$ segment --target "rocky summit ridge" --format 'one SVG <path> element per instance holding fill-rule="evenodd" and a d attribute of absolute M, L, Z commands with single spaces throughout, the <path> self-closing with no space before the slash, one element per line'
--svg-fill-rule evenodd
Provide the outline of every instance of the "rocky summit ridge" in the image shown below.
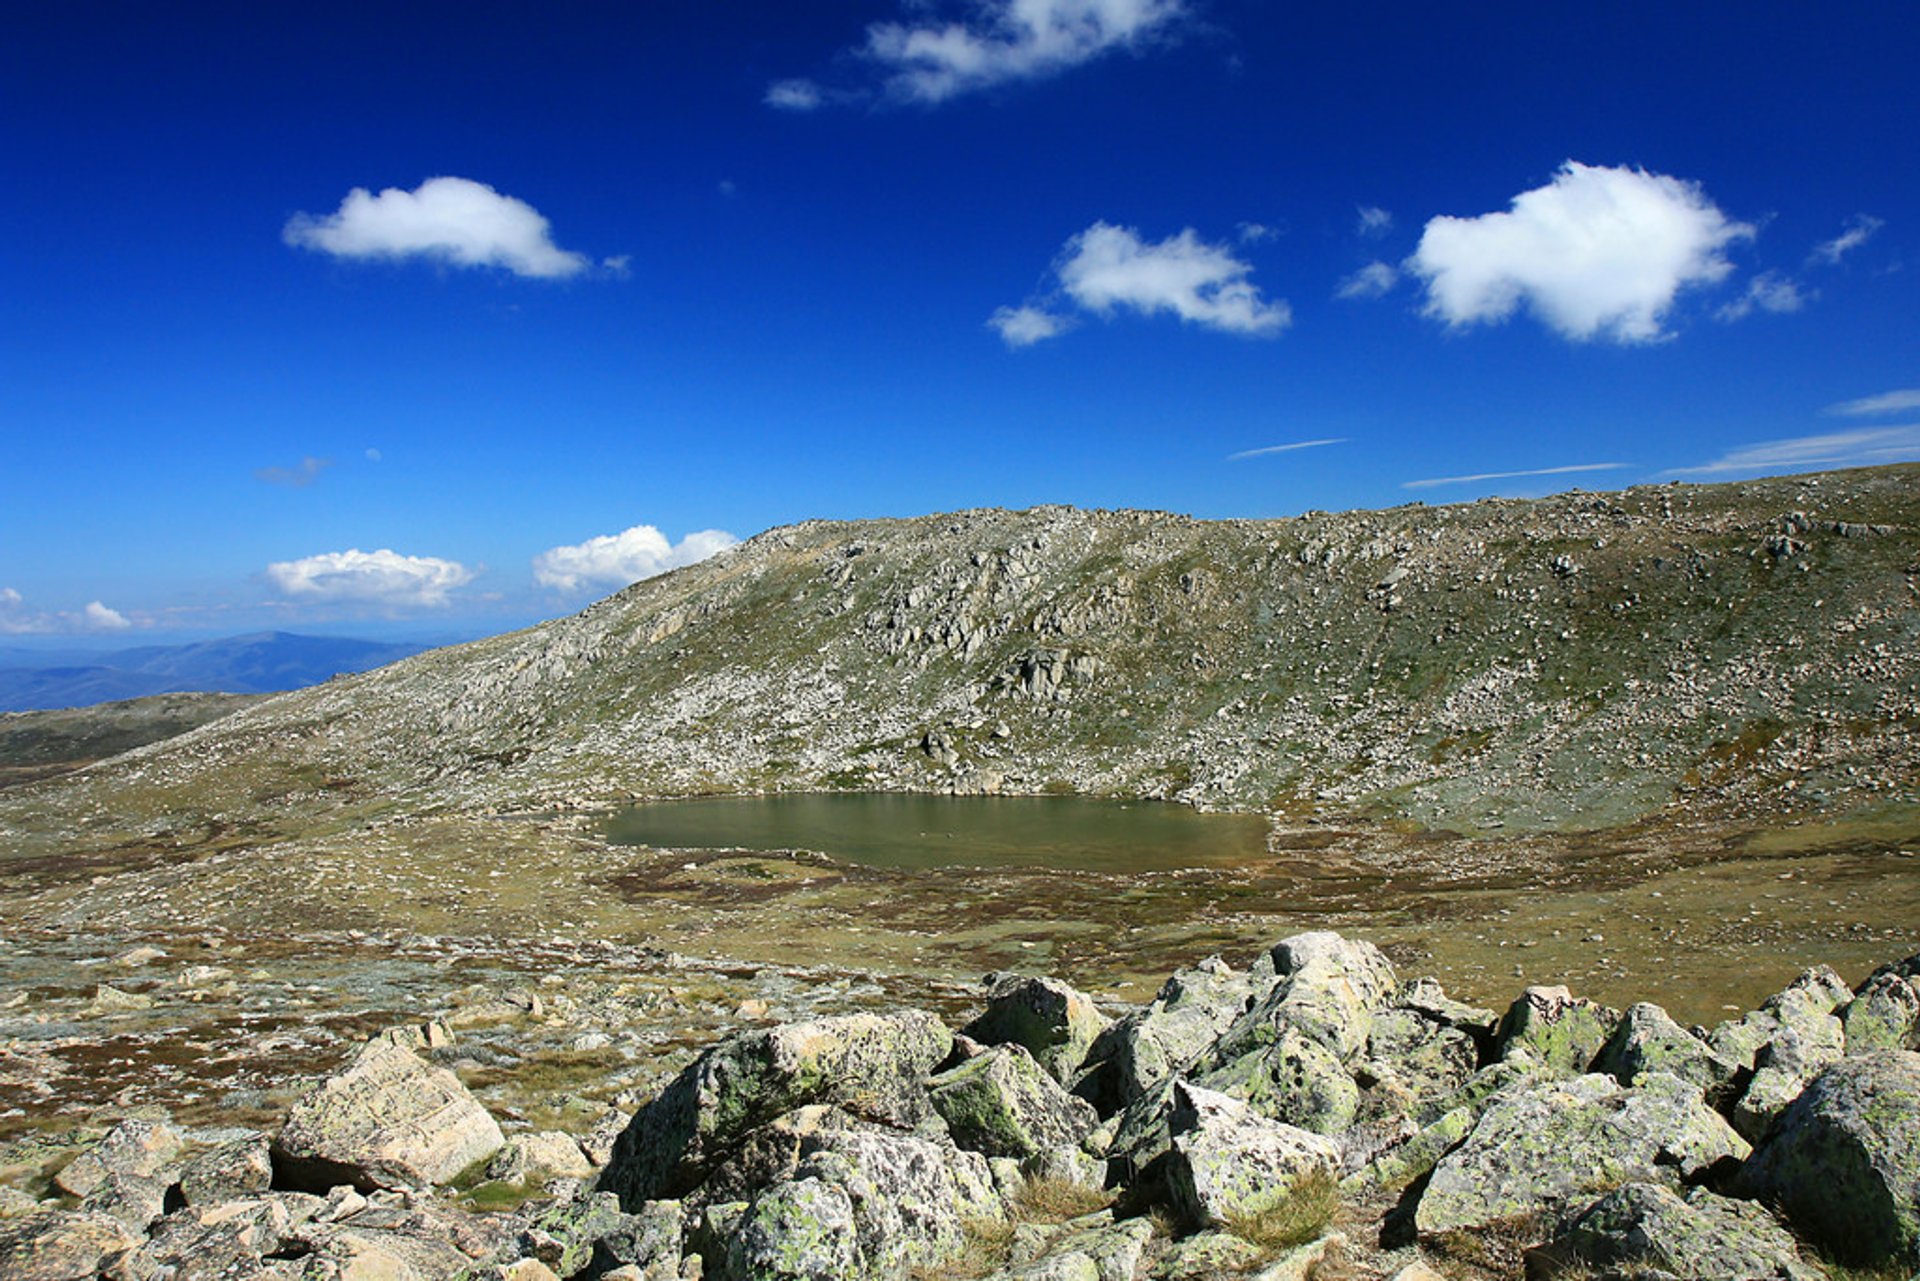
<path fill-rule="evenodd" d="M 814 521 L 772 530 L 703 563 L 637 584 L 575 615 L 275 698 L 163 744 L 0 798 L 0 819 L 29 843 L 244 831 L 264 836 L 430 812 L 540 811 L 654 797 L 817 788 L 1147 796 L 1297 817 L 1333 811 L 1460 831 L 1615 825 L 1681 804 L 1816 808 L 1913 798 L 1920 676 L 1920 465 L 1702 486 L 1683 485 L 1268 520 L 1201 521 L 1158 512 L 987 509 L 899 520 Z"/>

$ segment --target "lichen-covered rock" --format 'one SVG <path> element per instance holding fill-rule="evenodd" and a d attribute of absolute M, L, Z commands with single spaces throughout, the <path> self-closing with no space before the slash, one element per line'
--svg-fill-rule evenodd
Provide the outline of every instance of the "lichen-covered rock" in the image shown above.
<path fill-rule="evenodd" d="M 1373 1157 L 1366 1165 L 1343 1180 L 1342 1189 L 1358 1195 L 1373 1187 L 1394 1192 L 1404 1189 L 1431 1171 L 1441 1158 L 1461 1143 L 1472 1130 L 1479 1116 L 1474 1109 L 1463 1107 L 1444 1113 L 1405 1141 Z"/>
<path fill-rule="evenodd" d="M 930 1100 L 959 1146 L 990 1156 L 1025 1158 L 1054 1146 L 1079 1144 L 1099 1120 L 1090 1103 L 1067 1093 L 1020 1044 L 1002 1044 L 929 1080 Z"/>
<path fill-rule="evenodd" d="M 442 1184 L 498 1151 L 505 1139 L 497 1123 L 450 1071 L 429 1064 L 411 1052 L 387 1041 L 371 1041 L 345 1069 L 322 1081 L 295 1104 L 271 1148 L 278 1186 L 318 1192 L 343 1183 L 367 1189 Z"/>
<path fill-rule="evenodd" d="M 618 1140 L 599 1184 L 630 1206 L 691 1191 L 739 1139 L 782 1114 L 814 1103 L 838 1103 L 872 1118 L 909 1126 L 931 1115 L 923 1083 L 948 1053 L 953 1036 L 935 1016 L 917 1010 L 892 1015 L 856 1014 L 739 1033 L 705 1051 L 637 1114 Z"/>
<path fill-rule="evenodd" d="M 564 1132 L 549 1131 L 512 1135 L 493 1157 L 487 1169 L 487 1177 L 494 1180 L 523 1184 L 559 1178 L 589 1178 L 595 1168 L 574 1138 Z"/>
<path fill-rule="evenodd" d="M 1702 1179 L 1713 1168 L 1745 1159 L 1750 1146 L 1706 1105 L 1697 1086 L 1657 1073 L 1629 1089 L 1606 1075 L 1594 1075 L 1521 1085 L 1493 1099 L 1464 1142 L 1439 1160 L 1415 1210 L 1415 1225 L 1423 1235 L 1470 1229 L 1535 1213 L 1561 1214 L 1591 1199 L 1591 1190 L 1631 1180 L 1662 1182 Z"/>
<path fill-rule="evenodd" d="M 1225 1230 L 1207 1230 L 1177 1239 L 1154 1264 L 1151 1273 L 1152 1281 L 1214 1281 L 1218 1278 L 1242 1275 L 1252 1271 L 1267 1255 L 1261 1248 Z"/>
<path fill-rule="evenodd" d="M 163 1215 L 171 1183 L 168 1179 L 111 1171 L 88 1195 L 81 1199 L 77 1208 L 83 1211 L 116 1219 L 136 1232 L 144 1232 Z"/>
<path fill-rule="evenodd" d="M 1149 1221 L 1136 1218 L 1117 1222 L 1105 1211 L 1071 1221 L 1048 1237 L 1035 1256 L 996 1274 L 996 1281 L 1065 1281 L 1069 1278 L 1082 1278 L 1086 1281 L 1133 1281 L 1154 1231 Z"/>
<path fill-rule="evenodd" d="M 858 1249 L 859 1269 L 846 1275 L 896 1278 L 914 1269 L 931 1269 L 965 1250 L 970 1224 L 1006 1222 L 1006 1207 L 994 1185 L 986 1157 L 907 1135 L 844 1131 L 820 1135 L 811 1140 L 792 1181 L 816 1180 L 843 1188 L 850 1204 Z"/>
<path fill-rule="evenodd" d="M 1712 1098 L 1728 1087 L 1739 1067 L 1717 1055 L 1705 1040 L 1677 1024 L 1660 1005 L 1642 1002 L 1629 1008 L 1593 1063 L 1593 1070 L 1608 1073 L 1627 1086 L 1646 1075 L 1660 1071 L 1698 1086 Z"/>
<path fill-rule="evenodd" d="M 1508 1008 L 1495 1034 L 1497 1056 L 1503 1060 L 1526 1056 L 1551 1075 L 1566 1077 L 1586 1074 L 1611 1038 L 1622 1017 L 1617 1011 L 1584 998 L 1575 997 L 1565 986 L 1531 986 Z"/>
<path fill-rule="evenodd" d="M 773 1186 L 752 1201 L 728 1240 L 723 1276 L 730 1281 L 834 1281 L 867 1275 L 855 1228 L 851 1197 L 843 1186 L 809 1177 Z"/>
<path fill-rule="evenodd" d="M 990 988 L 986 1011 L 963 1028 L 961 1033 L 985 1045 L 1017 1044 L 1026 1048 L 1045 1071 L 1063 1086 L 1073 1082 L 1095 1041 L 1112 1021 L 1095 1007 L 1091 999 L 1064 983 L 1048 977 L 999 976 Z"/>
<path fill-rule="evenodd" d="M 189 1205 L 209 1205 L 238 1200 L 265 1192 L 270 1187 L 273 1173 L 269 1141 L 264 1134 L 256 1134 L 217 1145 L 197 1155 L 183 1169 L 179 1182 L 182 1198 Z"/>
<path fill-rule="evenodd" d="M 1742 1190 L 1780 1208 L 1798 1229 L 1845 1261 L 1869 1264 L 1892 1260 L 1907 1265 L 1920 1263 L 1920 1054 L 1903 1051 L 1880 1051 L 1845 1059 L 1820 1072 L 1786 1112 L 1741 1173 Z"/>
<path fill-rule="evenodd" d="M 1479 1067 L 1479 1048 L 1474 1034 L 1414 1007 L 1402 1006 L 1375 1013 L 1364 1062 L 1356 1071 L 1356 1076 L 1369 1079 L 1368 1093 L 1379 1101 L 1392 1100 L 1392 1112 L 1413 1117 L 1422 1124 L 1445 1110 Z"/>
<path fill-rule="evenodd" d="M 1178 971 L 1168 979 L 1150 1004 L 1113 1023 L 1097 1037 L 1072 1091 L 1092 1103 L 1103 1118 L 1122 1110 L 1182 1070 L 1210 1048 L 1245 1009 L 1255 990 L 1252 980 L 1214 958 L 1195 967 Z"/>
<path fill-rule="evenodd" d="M 1421 977 L 1405 982 L 1393 1004 L 1397 1007 L 1411 1010 L 1434 1022 L 1469 1033 L 1479 1042 L 1489 1042 L 1497 1025 L 1499 1016 L 1494 1011 L 1471 1005 L 1449 997 L 1438 980 L 1431 977 Z"/>
<path fill-rule="evenodd" d="M 1909 979 L 1897 973 L 1882 971 L 1873 976 L 1843 1009 L 1841 1014 L 1846 1054 L 1859 1054 L 1879 1050 L 1920 1050 L 1920 994 Z"/>
<path fill-rule="evenodd" d="M 113 1218 L 90 1213 L 49 1210 L 0 1221 L 0 1276 L 12 1281 L 92 1281 L 116 1259 L 136 1247 L 141 1239 L 124 1224 Z"/>
<path fill-rule="evenodd" d="M 1263 1116 L 1321 1134 L 1338 1134 L 1354 1123 L 1360 1100 L 1360 1088 L 1334 1052 L 1296 1027 L 1281 1025 L 1273 1041 L 1230 1062 L 1196 1076 L 1196 1085 L 1242 1100 Z"/>
<path fill-rule="evenodd" d="M 1228 1028 L 1208 1054 L 1207 1063 L 1214 1068 L 1238 1060 L 1278 1041 L 1288 1029 L 1319 1044 L 1341 1065 L 1355 1060 L 1365 1048 L 1372 1029 L 1373 1014 L 1397 996 L 1398 984 L 1390 963 L 1372 944 L 1347 940 L 1332 932 L 1313 932 L 1291 937 L 1275 945 L 1254 971 L 1256 983 L 1263 966 L 1271 967 L 1275 979 L 1249 1008 Z"/>
<path fill-rule="evenodd" d="M 1792 1235 L 1759 1204 L 1723 1198 L 1696 1187 L 1683 1197 L 1663 1185 L 1636 1181 L 1611 1191 L 1582 1213 L 1569 1230 L 1551 1246 L 1536 1252 L 1531 1262 L 1568 1267 L 1582 1264 L 1601 1279 L 1658 1276 L 1681 1281 L 1821 1281 L 1825 1274 L 1801 1259 Z"/>
<path fill-rule="evenodd" d="M 1171 1148 L 1167 1161 L 1166 1183 L 1174 1210 L 1195 1228 L 1213 1227 L 1252 1217 L 1287 1202 L 1311 1180 L 1332 1181 L 1339 1163 L 1339 1147 L 1323 1136 L 1267 1119 L 1233 1098 L 1181 1082 L 1175 1085 L 1170 1120 Z"/>
<path fill-rule="evenodd" d="M 83 1152 L 55 1176 L 54 1185 L 61 1192 L 83 1199 L 115 1174 L 144 1179 L 155 1179 L 178 1164 L 186 1149 L 186 1136 L 171 1124 L 132 1117 L 117 1124 L 95 1145 Z"/>

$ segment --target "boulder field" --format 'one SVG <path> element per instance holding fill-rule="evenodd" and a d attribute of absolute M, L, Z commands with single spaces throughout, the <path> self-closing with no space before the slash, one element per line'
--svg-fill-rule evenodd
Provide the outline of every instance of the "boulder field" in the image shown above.
<path fill-rule="evenodd" d="M 920 1010 L 861 1013 L 745 1030 L 709 1047 L 645 1104 L 588 1134 L 539 1133 L 488 1114 L 416 1029 L 385 1031 L 295 1105 L 278 1132 L 184 1129 L 158 1117 L 127 1118 L 53 1176 L 42 1197 L 0 1188 L 0 1277 L 9 1281 L 408 1280 L 795 1281 L 836 1278 L 1134 1279 L 1523 1277 L 1820 1278 L 1842 1269 L 1920 1268 L 1920 957 L 1882 968 L 1854 987 L 1823 966 L 1806 972 L 1757 1009 L 1712 1028 L 1683 1028 L 1654 1004 L 1615 1011 L 1556 987 L 1528 987 L 1503 1013 L 1452 1001 L 1432 979 L 1403 980 L 1374 945 L 1320 931 L 1286 938 L 1238 969 L 1214 957 L 1171 976 L 1150 1003 L 1128 1009 L 1097 1002 L 1053 978 L 989 975 L 979 1015 L 957 1029 Z"/>

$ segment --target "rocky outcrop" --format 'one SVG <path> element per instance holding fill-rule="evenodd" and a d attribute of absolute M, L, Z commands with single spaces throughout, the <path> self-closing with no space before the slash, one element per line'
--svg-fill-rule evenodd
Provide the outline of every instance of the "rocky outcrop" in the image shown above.
<path fill-rule="evenodd" d="M 1820 1281 L 1826 1274 L 1802 1258 L 1792 1234 L 1759 1204 L 1733 1200 L 1697 1188 L 1682 1196 L 1662 1184 L 1636 1182 L 1614 1189 L 1582 1213 L 1567 1232 L 1551 1246 L 1535 1252 L 1530 1262 L 1570 1272 L 1581 1267 L 1603 1278 L 1661 1277 L 1681 1281 L 1725 1281 L 1728 1277 L 1750 1281 Z"/>
<path fill-rule="evenodd" d="M 1216 1227 L 1254 1219 L 1291 1201 L 1317 1182 L 1322 1196 L 1331 1185 L 1338 1163 L 1338 1146 L 1321 1136 L 1269 1120 L 1228 1096 L 1181 1083 L 1175 1086 L 1169 1120 L 1171 1144 L 1166 1177 L 1174 1209 L 1194 1228 Z"/>
<path fill-rule="evenodd" d="M 1820 1073 L 1784 1112 L 1776 1128 L 1742 1172 L 1740 1183 L 1745 1191 L 1778 1206 L 1803 1230 L 1849 1261 L 1898 1260 L 1909 1265 L 1920 1263 L 1920 1054 L 1896 1050 L 1873 1052 L 1837 1063 Z"/>
<path fill-rule="evenodd" d="M 1632 1089 L 1597 1073 L 1566 1080 L 1520 1085 L 1496 1097 L 1460 1146 L 1441 1158 L 1417 1204 L 1414 1223 L 1424 1236 L 1478 1228 L 1529 1215 L 1557 1217 L 1582 1207 L 1600 1190 L 1623 1181 L 1640 1180 L 1675 1185 L 1704 1180 L 1709 1174 L 1736 1166 L 1751 1150 L 1721 1117 L 1706 1106 L 1696 1086 L 1656 1073 Z"/>
<path fill-rule="evenodd" d="M 952 1034 L 933 1015 L 912 1011 L 893 1016 L 853 1015 L 742 1033 L 706 1051 L 636 1115 L 616 1144 L 600 1183 L 629 1206 L 690 1191 L 746 1134 L 784 1114 L 813 1103 L 834 1103 L 873 1119 L 909 1127 L 932 1113 L 923 1084 L 952 1046 Z"/>
<path fill-rule="evenodd" d="M 318 1191 L 348 1183 L 363 1190 L 441 1184 L 496 1153 L 505 1142 L 501 1129 L 450 1071 L 432 1066 L 404 1048 L 386 1041 L 374 1041 L 343 1071 L 321 1082 L 294 1106 L 272 1148 L 278 1186 Z"/>
<path fill-rule="evenodd" d="M 1095 1126 L 1097 1118 L 1093 1108 L 1083 1100 L 1066 1093 L 1037 1063 L 1023 1046 L 1014 1044 L 997 1046 L 933 1078 L 929 1083 L 930 1102 L 959 1146 L 989 1156 L 1026 1158 L 1060 1146 L 1077 1146 Z"/>
<path fill-rule="evenodd" d="M 1112 1022 L 1085 996 L 1066 984 L 1048 977 L 998 976 L 992 983 L 985 1012 L 961 1029 L 963 1034 L 987 1046 L 1008 1043 L 1022 1045 L 1057 1082 L 1067 1086 L 1074 1080 L 1100 1033 Z"/>

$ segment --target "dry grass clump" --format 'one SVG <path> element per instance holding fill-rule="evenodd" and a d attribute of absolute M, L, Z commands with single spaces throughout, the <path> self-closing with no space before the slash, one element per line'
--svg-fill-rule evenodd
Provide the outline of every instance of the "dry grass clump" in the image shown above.
<path fill-rule="evenodd" d="M 1338 1179 L 1329 1171 L 1313 1171 L 1293 1181 L 1285 1198 L 1252 1214 L 1232 1216 L 1223 1225 L 1233 1234 L 1265 1251 L 1276 1252 L 1312 1241 L 1323 1234 L 1340 1207 Z"/>
<path fill-rule="evenodd" d="M 1113 1204 L 1115 1197 L 1111 1192 L 1068 1180 L 1042 1177 L 1026 1180 L 1014 1198 L 1015 1213 L 1022 1222 L 1046 1224 L 1062 1223 L 1104 1209 Z"/>

